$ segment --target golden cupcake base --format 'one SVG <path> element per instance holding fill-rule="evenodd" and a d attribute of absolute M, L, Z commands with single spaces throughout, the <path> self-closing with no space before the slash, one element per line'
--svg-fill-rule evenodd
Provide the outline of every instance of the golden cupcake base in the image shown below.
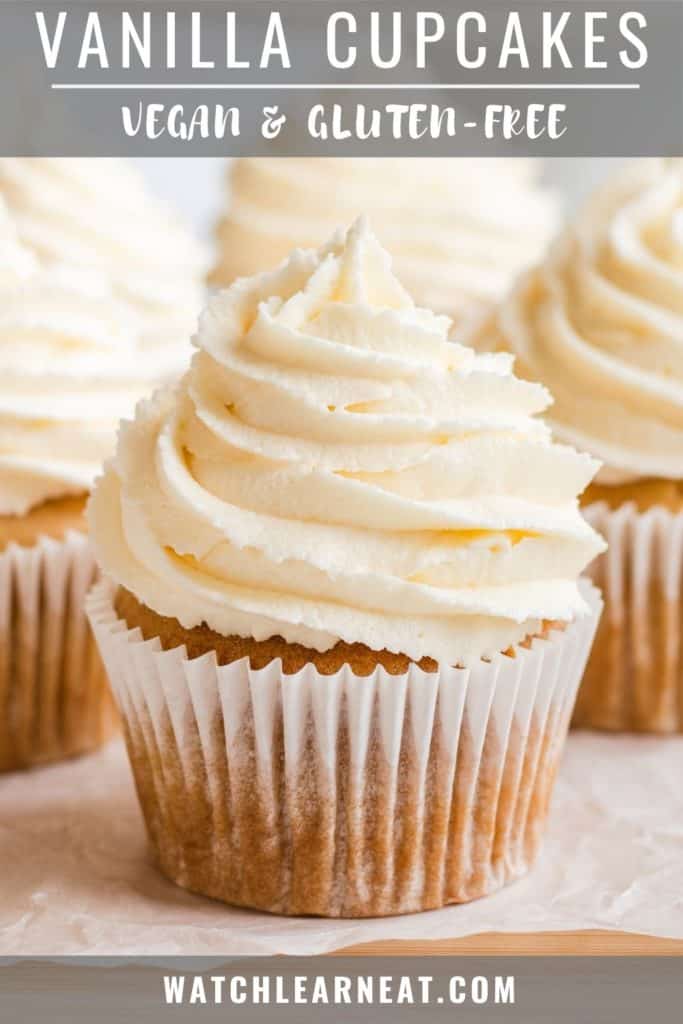
<path fill-rule="evenodd" d="M 85 516 L 87 497 L 83 495 L 77 495 L 48 500 L 35 507 L 23 516 L 0 516 L 0 553 L 4 552 L 10 544 L 31 548 L 42 536 L 55 540 L 63 540 L 69 531 L 87 532 L 87 524 Z"/>
<path fill-rule="evenodd" d="M 83 610 L 84 597 L 98 574 L 86 536 L 77 529 L 83 526 L 83 497 L 46 503 L 24 517 L 1 517 L 0 522 L 0 703 L 0 772 L 10 771 L 81 754 L 98 747 L 118 729 L 118 718 L 109 689 L 106 676 Z"/>
<path fill-rule="evenodd" d="M 608 550 L 590 567 L 589 574 L 604 596 L 605 608 L 577 701 L 573 724 L 578 727 L 665 734 L 683 732 L 683 486 L 675 482 L 648 480 L 613 488 L 592 486 L 585 497 L 594 502 L 584 509 L 588 521 L 608 540 Z"/>
<path fill-rule="evenodd" d="M 89 595 L 87 609 L 122 712 L 129 754 L 152 848 L 162 873 L 182 887 L 236 905 L 282 914 L 357 918 L 408 913 L 474 900 L 527 873 L 538 851 L 569 719 L 601 606 L 598 593 L 587 587 L 592 613 L 570 625 L 468 669 L 425 671 L 414 664 L 398 675 L 377 664 L 370 675 L 357 675 L 348 664 L 326 675 L 311 662 L 288 674 L 279 655 L 257 669 L 244 650 L 238 660 L 220 664 L 226 651 L 200 650 L 195 630 L 162 638 L 149 632 L 155 615 L 128 594 L 101 580 Z"/>

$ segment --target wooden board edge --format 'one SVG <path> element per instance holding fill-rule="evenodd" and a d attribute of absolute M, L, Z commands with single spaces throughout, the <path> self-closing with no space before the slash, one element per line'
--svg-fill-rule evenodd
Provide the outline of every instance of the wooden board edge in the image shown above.
<path fill-rule="evenodd" d="M 457 939 L 419 940 L 396 940 L 362 943 L 336 950 L 333 955 L 363 956 L 398 955 L 482 956 L 493 955 L 610 956 L 668 955 L 683 956 L 683 940 L 654 937 L 640 934 L 598 930 L 528 933 L 485 933 Z"/>

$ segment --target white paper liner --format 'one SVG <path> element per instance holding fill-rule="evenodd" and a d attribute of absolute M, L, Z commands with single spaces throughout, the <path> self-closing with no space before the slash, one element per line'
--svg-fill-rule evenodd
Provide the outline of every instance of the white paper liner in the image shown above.
<path fill-rule="evenodd" d="M 674 514 L 663 507 L 655 507 L 640 513 L 634 503 L 628 503 L 615 510 L 601 502 L 587 507 L 583 512 L 591 525 L 606 538 L 609 548 L 590 568 L 590 576 L 604 593 L 605 609 L 576 706 L 575 723 L 581 726 L 624 731 L 679 732 L 683 730 L 683 513 Z"/>
<path fill-rule="evenodd" d="M 576 954 L 586 950 L 586 929 L 618 931 L 623 934 L 592 936 L 593 947 L 614 951 L 666 952 L 657 939 L 677 939 L 683 953 L 683 916 L 679 899 L 683 884 L 683 792 L 680 782 L 683 736 L 662 737 L 572 730 L 566 742 L 541 853 L 528 876 L 484 899 L 419 914 L 372 919 L 284 918 L 233 907 L 180 890 L 160 875 L 151 862 L 125 747 L 117 739 L 91 756 L 56 763 L 35 773 L 15 773 L 0 780 L 0 841 L 3 869 L 0 908 L 0 956 L 157 956 L 308 955 L 329 953 L 357 943 L 406 941 L 402 953 L 436 953 L 430 941 L 480 937 L 463 945 L 471 951 L 482 945 L 481 933 L 580 932 L 563 940 Z M 508 935 L 498 947 L 511 955 L 523 952 L 528 943 Z M 536 949 L 543 945 L 544 935 L 530 939 Z"/>
<path fill-rule="evenodd" d="M 446 668 L 429 674 L 414 666 L 405 675 L 393 676 L 380 667 L 369 677 L 357 677 L 347 668 L 325 677 L 309 665 L 294 675 L 283 675 L 279 661 L 253 671 L 246 659 L 219 667 L 213 653 L 189 661 L 183 646 L 163 652 L 158 638 L 146 641 L 115 615 L 112 585 L 104 579 L 91 590 L 86 608 L 124 718 L 128 748 L 147 827 L 161 870 L 181 886 L 233 903 L 281 913 L 356 917 L 403 913 L 466 901 L 490 892 L 528 870 L 538 846 L 565 734 L 602 605 L 598 592 L 584 584 L 591 612 L 563 629 L 468 670 Z"/>
<path fill-rule="evenodd" d="M 101 661 L 84 613 L 84 600 L 98 573 L 86 535 L 70 530 L 62 541 L 43 536 L 28 548 L 11 543 L 0 556 L 0 772 L 79 754 L 96 748 L 114 732 L 117 717 Z"/>

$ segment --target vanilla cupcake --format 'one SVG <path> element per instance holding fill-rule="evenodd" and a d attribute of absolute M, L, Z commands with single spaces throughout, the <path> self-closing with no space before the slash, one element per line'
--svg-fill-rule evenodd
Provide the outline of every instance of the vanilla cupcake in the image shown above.
<path fill-rule="evenodd" d="M 112 453 L 119 417 L 131 414 L 137 401 L 168 375 L 164 371 L 169 346 L 146 335 L 138 314 L 113 296 L 108 281 L 96 272 L 53 265 L 44 269 L 18 239 L 11 218 L 0 209 L 0 695 L 3 711 L 0 721 L 0 772 L 87 751 L 109 737 L 117 721 L 104 673 L 83 612 L 83 601 L 97 571 L 86 537 L 84 508 L 88 490 L 105 457 Z"/>
<path fill-rule="evenodd" d="M 447 341 L 449 319 L 416 307 L 392 273 L 390 259 L 361 221 L 318 251 L 298 251 L 276 271 L 240 281 L 214 298 L 201 320 L 195 359 L 180 386 L 139 407 L 90 499 L 89 522 L 98 557 L 107 575 L 88 598 L 88 612 L 125 721 L 128 747 L 149 834 L 162 870 L 179 885 L 229 902 L 286 914 L 365 916 L 414 911 L 480 897 L 525 872 L 536 854 L 572 706 L 601 606 L 597 592 L 577 577 L 603 544 L 579 513 L 576 497 L 597 469 L 593 459 L 552 443 L 547 426 L 533 416 L 549 403 L 544 388 L 515 379 L 508 356 L 482 356 Z"/>
<path fill-rule="evenodd" d="M 393 256 L 396 274 L 418 303 L 463 321 L 501 296 L 518 273 L 537 261 L 559 222 L 556 198 L 538 184 L 538 162 L 530 160 L 475 159 L 414 159 L 256 158 L 234 161 L 229 183 L 228 209 L 217 229 L 218 259 L 212 278 L 215 284 L 227 285 L 239 277 L 274 267 L 296 246 L 319 246 L 340 223 L 348 223 L 356 216 L 370 210 L 379 238 Z"/>
<path fill-rule="evenodd" d="M 144 329 L 142 341 L 149 337 L 152 344 L 167 343 L 166 373 L 172 372 L 171 359 L 178 373 L 183 370 L 189 355 L 187 341 L 194 330 L 203 299 L 203 281 L 207 268 L 207 254 L 169 208 L 148 191 L 140 174 L 127 161 L 102 159 L 0 158 L 0 193 L 8 207 L 22 244 L 46 267 L 56 263 L 99 271 L 107 280 L 117 301 L 131 308 L 141 320 Z"/>
<path fill-rule="evenodd" d="M 525 278 L 474 342 L 481 347 L 507 349 L 517 354 L 517 366 L 527 378 L 543 381 L 556 399 L 549 418 L 558 437 L 596 454 L 605 464 L 583 498 L 587 518 L 609 541 L 608 553 L 594 565 L 592 575 L 605 593 L 606 609 L 577 705 L 576 724 L 609 729 L 678 732 L 683 726 L 683 161 L 642 160 L 625 167 L 589 201 L 571 228 L 557 242 L 544 264 Z"/>
<path fill-rule="evenodd" d="M 0 696 L 5 710 L 0 727 L 0 771 L 85 752 L 109 737 L 117 720 L 102 668 L 81 607 L 96 570 L 86 536 L 84 505 L 94 476 L 113 449 L 118 423 L 155 385 L 178 377 L 190 357 L 188 340 L 202 302 L 203 252 L 166 209 L 148 195 L 135 171 L 119 160 L 0 159 Z"/>

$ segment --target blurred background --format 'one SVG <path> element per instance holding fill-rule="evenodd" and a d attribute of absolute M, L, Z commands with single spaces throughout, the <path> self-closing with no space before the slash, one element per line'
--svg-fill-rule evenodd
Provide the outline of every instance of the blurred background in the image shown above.
<path fill-rule="evenodd" d="M 224 194 L 224 180 L 228 161 L 219 159 L 189 158 L 136 159 L 136 161 L 157 194 L 172 202 L 201 236 L 208 238 Z M 545 180 L 558 188 L 565 200 L 565 214 L 622 160 L 607 159 L 562 159 L 543 160 Z"/>

